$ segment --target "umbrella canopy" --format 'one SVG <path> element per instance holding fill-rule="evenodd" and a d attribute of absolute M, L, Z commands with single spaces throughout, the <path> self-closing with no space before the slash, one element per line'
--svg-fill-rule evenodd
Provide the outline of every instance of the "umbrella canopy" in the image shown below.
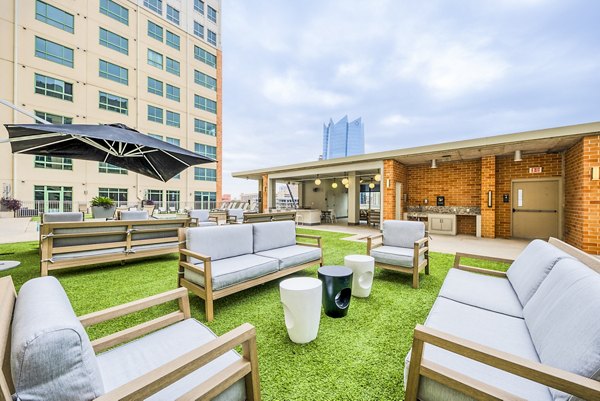
<path fill-rule="evenodd" d="M 166 182 L 189 166 L 205 163 L 215 162 L 215 160 L 143 134 L 122 124 L 100 125 L 70 124 L 5 124 L 9 137 L 13 153 L 17 154 L 21 153 L 28 154 L 61 157 L 104 162 Z"/>

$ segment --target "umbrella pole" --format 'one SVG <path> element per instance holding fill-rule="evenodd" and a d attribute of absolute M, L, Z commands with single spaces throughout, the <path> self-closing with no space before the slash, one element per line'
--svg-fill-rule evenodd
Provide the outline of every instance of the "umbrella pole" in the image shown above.
<path fill-rule="evenodd" d="M 10 108 L 27 116 L 33 119 L 37 122 L 44 124 L 51 124 L 50 122 L 37 116 L 34 114 L 26 110 L 19 107 L 4 99 L 0 98 L 0 103 L 5 105 Z"/>

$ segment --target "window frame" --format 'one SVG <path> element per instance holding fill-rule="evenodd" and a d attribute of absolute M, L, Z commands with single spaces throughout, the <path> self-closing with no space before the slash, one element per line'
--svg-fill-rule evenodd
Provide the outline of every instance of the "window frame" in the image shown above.
<path fill-rule="evenodd" d="M 73 171 L 73 162 L 71 158 L 67 158 L 51 156 L 43 155 L 35 155 L 34 160 L 34 168 Z"/>
<path fill-rule="evenodd" d="M 217 14 L 217 10 L 208 5 L 207 8 L 207 18 L 211 21 L 215 23 L 217 23 L 217 18 L 218 18 Z M 212 14 L 211 12 L 212 10 Z"/>
<path fill-rule="evenodd" d="M 117 34 L 103 27 L 99 27 L 99 44 L 103 46 L 116 51 L 129 56 L 128 47 L 129 42 L 128 39 Z M 115 38 L 118 39 L 118 45 L 110 41 L 111 38 Z M 103 37 L 103 33 L 105 33 L 105 37 Z"/>
<path fill-rule="evenodd" d="M 163 1 L 161 0 L 144 0 L 143 5 L 150 10 L 162 16 L 162 6 Z"/>
<path fill-rule="evenodd" d="M 173 111 L 167 110 L 166 109 L 165 122 L 166 125 L 175 127 L 180 128 L 181 124 L 181 114 Z"/>
<path fill-rule="evenodd" d="M 216 33 L 209 29 L 207 29 L 207 42 L 215 46 L 217 46 L 217 35 Z"/>
<path fill-rule="evenodd" d="M 217 148 L 216 146 L 200 143 L 194 143 L 194 152 L 200 155 L 208 157 L 215 159 L 217 159 Z M 199 148 L 202 148 L 203 146 L 204 150 L 200 150 Z M 214 149 L 214 153 L 212 152 Z"/>
<path fill-rule="evenodd" d="M 155 106 L 149 104 L 147 108 L 147 120 L 153 122 L 164 124 L 164 109 L 159 107 Z M 152 113 L 151 114 L 151 110 L 155 111 L 159 111 L 160 109 L 160 118 L 156 115 Z"/>
<path fill-rule="evenodd" d="M 162 97 L 164 94 L 164 85 L 163 81 L 161 81 L 152 77 L 148 76 L 147 79 L 147 89 L 148 93 L 154 94 Z M 156 86 L 151 86 L 151 81 L 154 81 L 154 83 L 159 83 L 160 85 L 160 91 L 159 91 L 154 87 Z"/>
<path fill-rule="evenodd" d="M 200 47 L 196 45 L 194 45 L 194 58 L 202 62 L 207 65 L 212 66 L 210 67 L 216 68 L 217 64 L 217 56 Z"/>
<path fill-rule="evenodd" d="M 198 109 L 212 113 L 217 114 L 217 102 L 211 99 L 209 99 L 200 95 L 195 94 L 194 97 L 194 107 Z M 214 108 L 212 107 L 210 106 L 214 106 Z"/>
<path fill-rule="evenodd" d="M 195 118 L 194 121 L 194 132 L 195 132 L 206 135 L 216 137 L 217 125 L 218 124 Z M 208 125 L 210 124 L 211 126 Z M 210 133 L 213 132 L 215 133 Z"/>
<path fill-rule="evenodd" d="M 99 12 L 105 15 L 122 23 L 127 26 L 129 25 L 129 9 L 112 0 L 100 0 L 99 5 Z M 123 10 L 125 10 L 126 18 L 119 14 L 121 14 Z M 119 10 L 121 13 L 117 14 L 114 10 L 115 9 Z M 110 5 L 114 5 L 113 10 L 110 9 Z M 105 3 L 107 7 L 103 7 L 103 3 Z"/>
<path fill-rule="evenodd" d="M 193 32 L 195 36 L 196 36 L 203 39 L 205 38 L 204 33 L 204 26 L 200 23 L 198 21 L 194 20 Z"/>
<path fill-rule="evenodd" d="M 217 80 L 213 77 L 200 71 L 196 70 L 194 70 L 194 81 L 195 83 L 212 90 L 217 91 Z M 209 78 L 208 80 L 206 79 Z"/>
<path fill-rule="evenodd" d="M 115 112 L 121 114 L 128 115 L 128 98 L 126 98 L 103 91 L 99 91 L 99 108 L 105 110 Z M 112 97 L 120 103 L 118 107 L 109 103 L 109 97 Z M 102 95 L 104 95 L 107 100 L 105 104 L 102 103 Z M 122 103 L 125 103 L 125 106 L 123 107 Z"/>
<path fill-rule="evenodd" d="M 166 38 L 165 43 L 172 48 L 178 50 L 179 52 L 181 44 L 180 37 L 180 36 L 168 30 L 166 32 Z M 176 38 L 176 42 L 172 40 L 169 40 L 172 38 Z M 168 36 L 171 35 L 171 38 Z"/>
<path fill-rule="evenodd" d="M 99 162 L 98 165 L 98 173 L 114 174 L 123 175 L 128 175 L 128 170 L 105 162 Z"/>
<path fill-rule="evenodd" d="M 180 11 L 174 7 L 168 4 L 167 5 L 167 9 L 166 16 L 167 20 L 168 20 L 177 25 L 180 25 Z"/>
<path fill-rule="evenodd" d="M 216 169 L 200 167 L 194 167 L 194 179 L 195 181 L 199 181 L 216 182 L 217 180 L 217 171 Z"/>
<path fill-rule="evenodd" d="M 67 12 L 51 4 L 45 2 L 41 0 L 36 0 L 35 9 L 35 17 L 37 20 L 67 32 L 74 34 L 74 26 L 75 24 L 74 15 Z M 48 8 L 56 10 L 61 17 L 71 18 L 70 19 L 71 24 L 69 25 L 65 22 L 56 20 L 48 16 Z M 38 6 L 44 7 L 45 14 L 40 13 Z"/>
<path fill-rule="evenodd" d="M 180 76 L 181 72 L 181 67 L 180 62 L 167 56 L 165 62 L 165 71 L 177 76 Z"/>
<path fill-rule="evenodd" d="M 147 59 L 148 65 L 152 66 L 159 69 L 163 70 L 164 66 L 164 55 L 149 48 L 148 47 L 147 55 Z M 151 54 L 155 55 L 160 56 L 160 61 L 161 59 L 160 65 L 155 61 L 150 58 Z"/>
<path fill-rule="evenodd" d="M 41 111 L 37 110 L 34 110 L 34 114 L 38 117 L 43 119 L 53 124 L 72 124 L 73 118 L 74 117 L 68 117 L 51 113 Z M 59 122 L 55 122 L 53 118 L 57 117 L 61 119 L 61 121 Z M 42 123 L 40 122 L 36 122 L 40 124 Z"/>
<path fill-rule="evenodd" d="M 49 40 L 43 38 L 35 35 L 34 53 L 36 57 L 43 59 L 62 65 L 72 68 L 74 68 L 74 50 L 70 48 Z M 48 51 L 48 44 L 57 46 L 61 49 L 63 54 L 59 56 L 55 54 Z M 43 49 L 38 49 L 38 44 L 43 42 Z M 68 55 L 68 54 L 70 51 L 70 61 Z M 64 55 L 65 51 L 67 51 L 67 55 Z"/>
<path fill-rule="evenodd" d="M 34 73 L 34 93 L 39 94 L 46 96 L 68 101 L 73 102 L 73 84 L 62 80 L 37 73 Z M 63 84 L 63 92 L 61 92 L 48 88 L 49 80 L 58 82 Z M 38 87 L 38 78 L 43 78 L 44 87 Z M 67 93 L 67 88 L 70 87 L 71 93 Z"/>
<path fill-rule="evenodd" d="M 172 85 L 167 83 L 165 88 L 166 98 L 175 101 L 180 102 L 180 93 L 181 91 L 179 87 Z M 169 93 L 172 92 L 174 92 L 173 93 Z M 175 94 L 173 94 L 176 93 L 176 97 Z"/>
<path fill-rule="evenodd" d="M 99 76 L 113 81 L 124 85 L 128 86 L 128 69 L 102 59 L 99 59 Z M 109 67 L 116 67 L 120 74 L 118 76 L 109 72 Z M 107 69 L 106 72 L 102 71 L 102 67 L 103 63 L 106 65 Z M 125 72 L 125 79 L 122 75 L 123 71 Z"/>
<path fill-rule="evenodd" d="M 165 29 L 161 26 L 157 24 L 150 20 L 148 20 L 147 29 L 147 33 L 149 37 L 159 41 L 162 43 L 163 42 L 164 34 Z M 154 30 L 159 30 L 160 34 L 159 34 Z"/>

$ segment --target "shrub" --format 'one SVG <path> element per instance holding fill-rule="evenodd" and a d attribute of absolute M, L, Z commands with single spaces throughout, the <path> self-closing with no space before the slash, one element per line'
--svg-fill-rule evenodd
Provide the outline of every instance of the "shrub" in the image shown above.
<path fill-rule="evenodd" d="M 3 209 L 15 212 L 20 209 L 21 209 L 23 203 L 19 200 L 11 198 L 6 198 L 4 197 L 0 199 L 0 203 Z"/>
<path fill-rule="evenodd" d="M 98 196 L 93 198 L 92 197 L 91 206 L 102 207 L 106 209 L 113 207 L 115 202 L 111 198 Z"/>

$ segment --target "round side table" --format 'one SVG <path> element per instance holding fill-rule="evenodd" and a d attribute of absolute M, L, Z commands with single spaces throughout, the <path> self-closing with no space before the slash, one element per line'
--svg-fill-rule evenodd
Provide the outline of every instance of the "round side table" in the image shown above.
<path fill-rule="evenodd" d="M 364 298 L 369 296 L 372 288 L 374 271 L 374 258 L 366 255 L 349 255 L 344 257 L 344 265 L 353 270 L 352 296 Z"/>
<path fill-rule="evenodd" d="M 21 262 L 17 261 L 0 261 L 0 271 L 7 270 L 18 267 L 19 266 Z"/>
<path fill-rule="evenodd" d="M 323 266 L 318 269 L 318 277 L 323 283 L 323 305 L 326 316 L 337 318 L 342 317 L 347 315 L 351 298 L 353 273 L 351 269 L 343 266 Z"/>
<path fill-rule="evenodd" d="M 314 278 L 302 277 L 283 280 L 280 284 L 280 297 L 284 311 L 285 322 L 288 334 L 292 342 L 301 344 L 311 342 L 317 337 L 320 321 L 322 289 L 322 284 L 320 280 Z"/>

